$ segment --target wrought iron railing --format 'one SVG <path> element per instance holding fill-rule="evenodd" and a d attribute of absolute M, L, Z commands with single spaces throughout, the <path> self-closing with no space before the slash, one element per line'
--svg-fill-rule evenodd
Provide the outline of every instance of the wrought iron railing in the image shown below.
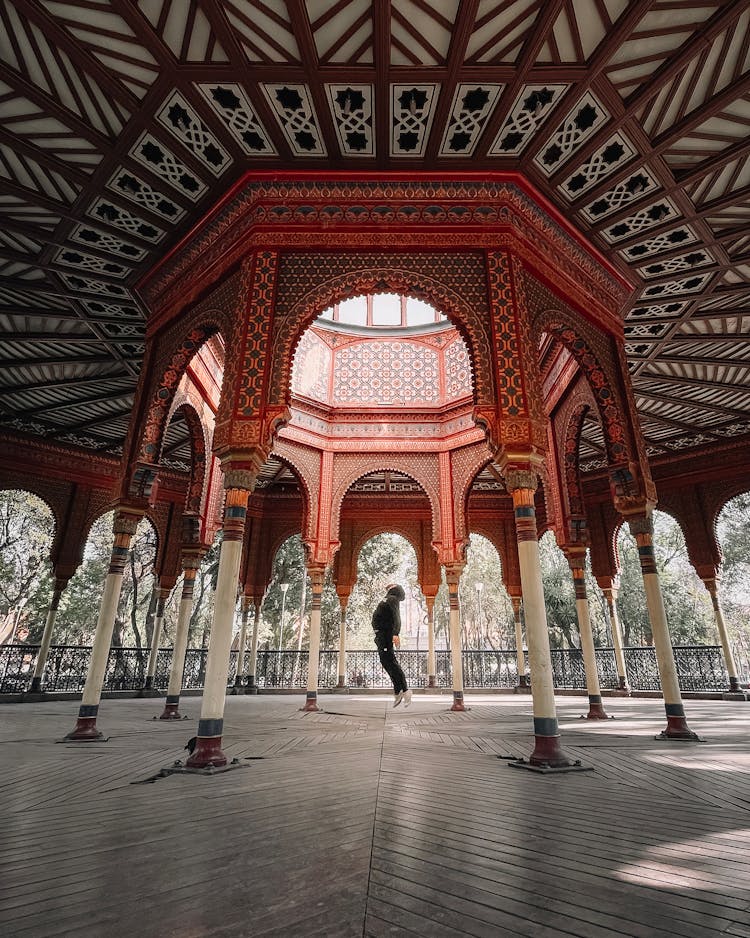
<path fill-rule="evenodd" d="M 729 683 L 720 646 L 674 646 L 674 654 L 680 685 L 684 691 L 705 692 L 726 690 Z M 466 650 L 462 653 L 465 688 L 508 689 L 518 685 L 516 650 L 501 649 L 480 651 Z M 255 678 L 258 688 L 302 690 L 307 684 L 308 652 L 263 650 L 258 653 Z M 84 685 L 91 652 L 90 647 L 57 645 L 50 648 L 42 685 L 47 692 L 80 692 Z M 104 683 L 104 691 L 133 691 L 144 687 L 148 666 L 149 650 L 136 648 L 111 648 L 109 654 Z M 19 693 L 29 690 L 39 646 L 16 644 L 0 646 L 0 694 Z M 347 651 L 345 683 L 350 689 L 389 688 L 390 681 L 380 664 L 376 649 Z M 633 647 L 624 649 L 630 687 L 640 691 L 660 691 L 660 682 L 655 652 L 652 647 Z M 583 654 L 578 649 L 552 650 L 553 681 L 556 689 L 586 689 Z M 427 687 L 427 651 L 402 650 L 397 654 L 410 688 Z M 208 654 L 207 649 L 193 648 L 186 652 L 183 685 L 185 689 L 200 689 L 203 685 Z M 596 657 L 600 686 L 605 689 L 618 687 L 618 677 L 613 648 L 596 648 Z M 320 652 L 319 688 L 332 688 L 338 684 L 338 654 L 334 649 Z M 164 647 L 158 653 L 153 684 L 156 689 L 167 689 L 172 650 Z M 436 654 L 436 687 L 451 687 L 450 651 L 440 649 Z M 238 653 L 232 650 L 229 661 L 228 685 L 235 682 Z"/>

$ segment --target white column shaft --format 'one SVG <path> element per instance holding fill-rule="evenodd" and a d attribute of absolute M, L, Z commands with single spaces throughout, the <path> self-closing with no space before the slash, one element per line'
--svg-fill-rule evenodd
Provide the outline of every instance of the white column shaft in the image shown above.
<path fill-rule="evenodd" d="M 182 688 L 184 669 L 184 664 L 187 646 L 189 627 L 193 604 L 192 584 L 188 597 L 183 594 L 180 604 L 171 661 L 169 682 L 167 696 L 179 696 Z"/>
<path fill-rule="evenodd" d="M 590 696 L 600 696 L 601 693 L 592 631 L 588 599 L 580 598 L 576 600 L 576 608 L 586 676 L 587 691 Z"/>
<path fill-rule="evenodd" d="M 321 619 L 320 598 L 313 596 L 310 619 L 309 654 L 307 689 L 308 692 L 316 692 L 318 687 L 319 665 L 320 637 Z"/>
<path fill-rule="evenodd" d="M 346 684 L 346 670 L 347 666 L 346 657 L 346 606 L 342 604 L 340 619 L 339 645 L 338 660 L 338 675 L 339 683 Z"/>
<path fill-rule="evenodd" d="M 95 706 L 99 704 L 111 643 L 115 619 L 120 596 L 123 578 L 123 573 L 109 573 L 106 579 L 96 629 L 86 681 L 82 697 L 82 706 Z"/>
<path fill-rule="evenodd" d="M 656 656 L 659 669 L 663 696 L 665 704 L 681 704 L 682 701 L 673 650 L 664 607 L 658 573 L 643 573 L 643 579 L 648 611 L 653 637 Z"/>
<path fill-rule="evenodd" d="M 518 542 L 519 563 L 527 638 L 529 666 L 531 680 L 533 713 L 536 718 L 556 718 L 552 667 L 542 581 L 538 540 L 523 540 Z"/>
<path fill-rule="evenodd" d="M 242 552 L 242 542 L 237 540 L 225 540 L 221 547 L 217 583 L 214 599 L 214 611 L 210 634 L 208 658 L 205 678 L 201 720 L 222 719 L 225 701 L 237 589 L 237 584 Z"/>

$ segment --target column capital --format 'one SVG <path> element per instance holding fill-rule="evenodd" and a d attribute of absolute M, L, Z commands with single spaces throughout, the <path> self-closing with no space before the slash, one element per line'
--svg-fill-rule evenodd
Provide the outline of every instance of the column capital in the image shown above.
<path fill-rule="evenodd" d="M 311 563 L 306 566 L 307 574 L 309 576 L 313 593 L 322 593 L 326 575 L 327 567 L 321 564 Z"/>
<path fill-rule="evenodd" d="M 650 515 L 642 515 L 640 516 L 630 517 L 625 520 L 627 520 L 630 532 L 633 536 L 642 535 L 646 535 L 653 536 L 653 523 Z"/>
<path fill-rule="evenodd" d="M 595 576 L 595 578 L 597 583 L 601 590 L 606 593 L 609 592 L 613 594 L 615 599 L 619 591 L 620 585 L 620 579 L 619 575 L 610 576 L 610 575 Z"/>
<path fill-rule="evenodd" d="M 183 571 L 189 570 L 195 570 L 199 568 L 205 552 L 202 548 L 192 547 L 190 548 L 183 548 L 180 559 Z"/>
<path fill-rule="evenodd" d="M 242 489 L 252 492 L 258 475 L 269 453 L 261 447 L 253 447 L 252 449 L 232 451 L 224 454 L 221 459 L 221 468 L 224 476 L 223 483 L 224 489 Z"/>
<path fill-rule="evenodd" d="M 138 525 L 145 514 L 145 509 L 130 506 L 118 506 L 115 510 L 115 515 L 113 523 L 113 530 L 114 534 L 124 534 L 132 536 L 135 535 Z"/>
<path fill-rule="evenodd" d="M 587 546 L 584 544 L 571 544 L 563 546 L 562 549 L 571 570 L 582 569 L 585 567 L 585 562 L 587 550 Z"/>
<path fill-rule="evenodd" d="M 451 563 L 444 565 L 446 580 L 450 592 L 456 592 L 462 574 L 465 567 L 465 563 Z"/>
<path fill-rule="evenodd" d="M 525 468 L 514 467 L 504 469 L 502 473 L 507 491 L 512 494 L 515 490 L 524 489 L 534 491 L 538 488 L 539 480 L 538 473 L 532 466 Z"/>

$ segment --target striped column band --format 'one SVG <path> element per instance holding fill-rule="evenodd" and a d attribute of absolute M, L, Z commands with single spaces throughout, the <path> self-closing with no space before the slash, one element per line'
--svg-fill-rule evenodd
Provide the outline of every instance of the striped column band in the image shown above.
<path fill-rule="evenodd" d="M 537 541 L 537 536 L 534 502 L 534 489 L 526 488 L 516 488 L 512 493 L 514 509 L 517 542 Z"/>
<path fill-rule="evenodd" d="M 243 541 L 248 498 L 250 494 L 248 490 L 243 488 L 228 488 L 226 494 L 223 529 L 223 538 L 224 542 Z"/>
<path fill-rule="evenodd" d="M 223 732 L 223 718 L 211 718 L 207 719 L 200 719 L 198 725 L 197 736 L 202 738 L 221 737 Z"/>
<path fill-rule="evenodd" d="M 573 566 L 572 571 L 574 586 L 576 600 L 587 600 L 587 593 L 585 581 L 585 576 L 583 568 Z"/>

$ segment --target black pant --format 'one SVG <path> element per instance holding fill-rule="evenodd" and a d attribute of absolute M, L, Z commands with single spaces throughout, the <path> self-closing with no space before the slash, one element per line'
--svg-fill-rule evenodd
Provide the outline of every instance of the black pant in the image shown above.
<path fill-rule="evenodd" d="M 394 688 L 394 693 L 404 692 L 408 689 L 406 680 L 402 669 L 395 658 L 392 636 L 379 632 L 375 632 L 375 643 L 377 647 L 381 664 L 392 680 Z"/>

